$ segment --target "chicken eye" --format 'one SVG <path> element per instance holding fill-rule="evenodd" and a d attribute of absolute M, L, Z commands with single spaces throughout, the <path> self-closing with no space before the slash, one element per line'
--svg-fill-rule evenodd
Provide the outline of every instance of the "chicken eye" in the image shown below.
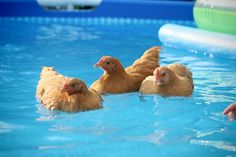
<path fill-rule="evenodd" d="M 77 86 L 75 84 L 71 84 L 72 88 L 73 87 Z"/>
<path fill-rule="evenodd" d="M 108 61 L 105 63 L 109 65 L 111 63 Z"/>
<path fill-rule="evenodd" d="M 164 72 L 163 70 L 161 73 L 161 76 L 165 76 L 166 74 L 165 70 Z"/>

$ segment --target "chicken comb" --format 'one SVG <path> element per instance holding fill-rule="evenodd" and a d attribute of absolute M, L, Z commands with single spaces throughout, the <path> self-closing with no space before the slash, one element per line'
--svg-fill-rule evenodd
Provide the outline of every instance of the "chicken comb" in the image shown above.
<path fill-rule="evenodd" d="M 153 73 L 153 74 L 157 80 L 158 79 L 159 79 L 160 76 L 159 75 L 160 71 L 156 68 Z"/>
<path fill-rule="evenodd" d="M 103 61 L 110 56 L 104 56 L 99 60 Z"/>
<path fill-rule="evenodd" d="M 97 62 L 99 63 L 103 62 L 105 59 L 109 57 L 110 56 L 104 56 Z"/>

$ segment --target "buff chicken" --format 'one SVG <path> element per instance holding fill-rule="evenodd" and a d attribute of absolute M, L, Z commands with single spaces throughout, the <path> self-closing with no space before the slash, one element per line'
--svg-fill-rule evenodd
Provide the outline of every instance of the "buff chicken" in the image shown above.
<path fill-rule="evenodd" d="M 69 112 L 74 112 L 83 111 L 102 108 L 102 99 L 100 95 L 94 90 L 90 89 L 88 89 L 86 85 L 82 80 L 75 78 L 68 78 L 58 73 L 51 67 L 43 67 L 40 75 L 40 79 L 38 83 L 36 94 L 37 97 L 44 106 L 48 109 L 53 110 L 57 110 Z"/>
<path fill-rule="evenodd" d="M 101 67 L 104 71 L 103 75 L 90 86 L 90 89 L 95 89 L 98 93 L 102 94 L 107 93 L 121 93 L 138 91 L 141 83 L 147 76 L 152 75 L 153 71 L 159 66 L 159 57 L 160 47 L 156 46 L 145 51 L 143 55 L 138 59 L 130 66 L 125 69 L 123 67 L 119 60 L 113 57 L 109 56 L 103 56 L 95 65 L 95 67 Z"/>
<path fill-rule="evenodd" d="M 193 86 L 192 72 L 187 69 L 184 65 L 180 64 L 169 64 L 168 66 L 164 66 L 156 68 L 154 71 L 152 76 L 148 76 L 142 83 L 139 91 L 144 94 L 158 94 L 166 96 L 189 96 L 191 95 L 193 91 L 194 85 Z"/>

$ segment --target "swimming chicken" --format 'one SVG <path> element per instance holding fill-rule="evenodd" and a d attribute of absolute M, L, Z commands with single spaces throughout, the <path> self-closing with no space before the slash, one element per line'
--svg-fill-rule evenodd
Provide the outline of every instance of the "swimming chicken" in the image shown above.
<path fill-rule="evenodd" d="M 38 83 L 36 94 L 37 97 L 40 101 L 47 109 L 54 110 L 59 110 L 69 112 L 74 112 L 83 111 L 102 108 L 102 99 L 100 95 L 94 90 L 90 89 L 88 89 L 83 81 L 79 79 L 73 78 L 68 78 L 58 73 L 51 67 L 43 67 L 40 75 L 40 79 Z"/>
<path fill-rule="evenodd" d="M 89 87 L 95 90 L 99 93 L 101 94 L 108 93 L 122 93 L 129 92 L 138 91 L 139 88 L 141 83 L 147 76 L 152 75 L 153 72 L 155 68 L 159 66 L 159 55 L 160 47 L 156 46 L 151 48 L 144 52 L 145 53 L 130 66 L 125 69 L 123 67 L 119 60 L 110 56 L 103 56 L 95 65 L 95 67 L 101 67 L 104 71 L 103 75 Z"/>
<path fill-rule="evenodd" d="M 187 69 L 184 65 L 178 64 L 169 64 L 168 66 L 164 66 L 156 68 L 152 76 L 148 76 L 142 83 L 139 91 L 144 94 L 158 94 L 166 96 L 189 96 L 192 94 L 194 86 L 193 87 L 192 72 Z"/>

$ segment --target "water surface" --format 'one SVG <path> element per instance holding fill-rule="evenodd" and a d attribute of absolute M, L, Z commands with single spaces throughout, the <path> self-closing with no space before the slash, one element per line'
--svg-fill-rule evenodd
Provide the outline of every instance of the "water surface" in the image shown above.
<path fill-rule="evenodd" d="M 119 59 L 124 66 L 128 66 L 147 49 L 154 45 L 160 45 L 157 35 L 159 28 L 165 23 L 179 23 L 194 27 L 194 23 L 186 21 L 173 21 L 126 19 L 92 18 L 83 19 L 45 18 L 1 18 L 0 23 L 0 129 L 0 156 L 14 157 L 19 156 L 48 156 L 119 157 L 124 156 L 129 157 L 160 157 L 171 156 L 176 157 L 223 156 L 236 156 L 236 122 L 230 122 L 221 113 L 229 103 L 236 101 L 236 69 L 235 65 L 236 60 L 222 56 L 215 56 L 206 52 L 199 52 L 195 53 L 184 50 L 180 50 L 172 48 L 162 48 L 160 64 L 165 65 L 172 63 L 181 63 L 186 65 L 193 73 L 195 88 L 192 97 L 163 97 L 156 95 L 141 95 L 137 92 L 124 94 L 108 95 L 103 96 L 103 109 L 77 113 L 68 113 L 56 111 L 49 111 L 36 101 L 35 93 L 40 71 L 42 66 L 51 66 L 64 75 L 72 77 L 77 77 L 85 81 L 88 86 L 102 74 L 102 70 L 92 68 L 94 64 L 104 55 L 110 55 Z"/>

